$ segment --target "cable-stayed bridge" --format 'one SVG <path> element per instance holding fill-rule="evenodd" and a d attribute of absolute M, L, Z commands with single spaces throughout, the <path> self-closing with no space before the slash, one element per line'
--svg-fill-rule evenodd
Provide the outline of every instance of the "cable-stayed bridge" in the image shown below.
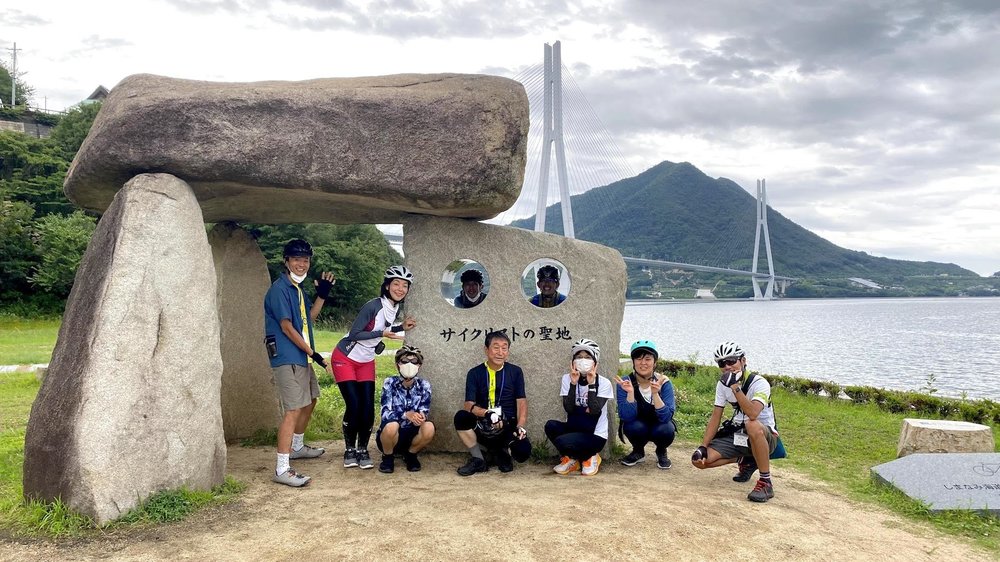
<path fill-rule="evenodd" d="M 590 191 L 637 175 L 561 60 L 561 46 L 558 41 L 551 45 L 546 44 L 543 62 L 525 69 L 513 78 L 524 85 L 529 100 L 530 122 L 525 176 L 520 195 L 512 207 L 487 223 L 506 224 L 534 217 L 534 231 L 553 231 L 575 239 L 572 198 L 591 191 L 587 196 L 602 199 L 595 204 L 604 209 L 620 208 L 608 190 Z M 728 222 L 719 238 L 729 242 L 729 246 L 717 245 L 695 264 L 644 257 L 624 256 L 626 263 L 643 267 L 751 277 L 755 299 L 768 300 L 777 292 L 781 294 L 792 278 L 774 274 L 767 220 L 766 187 L 764 180 L 757 180 L 756 206 L 748 206 L 745 217 L 739 216 Z M 546 225 L 546 211 L 553 205 L 558 205 L 562 225 Z M 741 263 L 752 259 L 748 271 L 731 267 L 733 255 L 743 256 Z M 388 234 L 389 242 L 401 242 L 401 236 Z M 762 268 L 758 266 L 762 257 L 766 260 Z"/>

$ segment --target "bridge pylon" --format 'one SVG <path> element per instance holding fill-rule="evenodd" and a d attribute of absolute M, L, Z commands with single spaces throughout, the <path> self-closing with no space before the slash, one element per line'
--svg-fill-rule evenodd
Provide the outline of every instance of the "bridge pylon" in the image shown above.
<path fill-rule="evenodd" d="M 754 291 L 754 300 L 771 300 L 773 296 L 775 278 L 771 248 L 767 220 L 767 208 L 766 183 L 764 179 L 757 179 L 757 194 L 756 198 L 757 208 L 756 228 L 753 261 L 751 272 Z M 767 274 L 758 274 L 758 269 L 760 242 L 762 231 L 764 240 L 768 270 Z M 761 291 L 760 283 L 761 279 L 767 279 L 765 291 Z"/>
<path fill-rule="evenodd" d="M 571 238 L 575 237 L 567 173 L 566 154 L 563 133 L 561 44 L 557 40 L 551 47 L 547 42 L 544 46 L 544 98 L 542 155 L 540 167 L 538 200 L 537 200 L 534 231 L 544 232 L 551 153 L 554 146 L 556 159 L 556 167 L 561 203 L 561 210 L 564 236 Z"/>

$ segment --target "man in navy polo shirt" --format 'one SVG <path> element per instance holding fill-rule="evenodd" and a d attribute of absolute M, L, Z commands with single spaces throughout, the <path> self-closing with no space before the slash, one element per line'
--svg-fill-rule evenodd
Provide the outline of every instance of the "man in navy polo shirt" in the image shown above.
<path fill-rule="evenodd" d="M 523 372 L 520 367 L 506 362 L 509 352 L 510 339 L 504 332 L 494 331 L 486 335 L 485 342 L 486 361 L 469 370 L 467 374 L 464 406 L 454 416 L 454 425 L 462 442 L 468 449 L 471 456 L 467 463 L 457 470 L 460 475 L 469 476 L 478 472 L 486 472 L 488 468 L 483 452 L 483 448 L 490 452 L 498 469 L 502 472 L 513 471 L 512 457 L 519 462 L 525 462 L 531 454 L 531 445 L 526 432 L 527 405 Z"/>
<path fill-rule="evenodd" d="M 313 322 L 318 315 L 335 281 L 331 272 L 324 272 L 316 285 L 317 297 L 307 314 L 306 297 L 301 287 L 310 268 L 312 252 L 310 245 L 303 240 L 296 239 L 286 243 L 283 254 L 285 270 L 269 289 L 264 300 L 265 322 L 265 343 L 270 360 L 274 383 L 277 387 L 284 416 L 278 429 L 276 470 L 272 481 L 295 487 L 303 486 L 309 483 L 310 477 L 300 474 L 290 467 L 290 459 L 320 457 L 326 450 L 305 445 L 302 438 L 320 393 L 312 361 L 327 369 L 327 364 L 314 347 Z"/>

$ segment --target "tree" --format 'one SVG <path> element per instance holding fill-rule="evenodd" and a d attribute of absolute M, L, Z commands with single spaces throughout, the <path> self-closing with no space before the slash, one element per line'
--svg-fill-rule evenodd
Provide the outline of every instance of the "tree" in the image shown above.
<path fill-rule="evenodd" d="M 57 147 L 66 161 L 71 161 L 87 136 L 92 125 L 101 107 L 101 102 L 94 102 L 75 107 L 67 112 L 51 132 L 50 139 Z"/>
<path fill-rule="evenodd" d="M 12 107 L 11 100 L 11 81 L 12 79 L 10 71 L 5 63 L 0 62 L 0 100 L 2 100 L 4 107 Z M 17 106 L 25 106 L 33 99 L 34 93 L 34 88 L 19 78 L 16 81 L 16 98 Z"/>
<path fill-rule="evenodd" d="M 0 190 L 4 191 L 10 200 L 30 203 L 38 214 L 47 214 L 52 213 L 69 214 L 76 210 L 63 194 L 63 183 L 69 163 L 47 139 L 37 139 L 14 131 L 0 131 Z"/>
<path fill-rule="evenodd" d="M 30 226 L 34 211 L 30 204 L 7 200 L 0 192 L 0 301 L 16 300 L 23 293 L 30 291 L 28 280 L 29 273 L 37 258 L 30 237 Z"/>
<path fill-rule="evenodd" d="M 36 221 L 32 235 L 37 254 L 41 257 L 41 261 L 30 278 L 32 284 L 62 299 L 68 296 L 73 284 L 76 272 L 96 225 L 96 220 L 81 211 L 76 211 L 70 215 L 66 216 L 55 214 L 50 214 Z"/>

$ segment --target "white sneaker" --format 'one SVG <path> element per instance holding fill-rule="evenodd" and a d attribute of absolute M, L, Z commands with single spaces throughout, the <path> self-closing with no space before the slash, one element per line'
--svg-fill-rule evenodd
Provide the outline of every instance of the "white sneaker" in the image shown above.
<path fill-rule="evenodd" d="M 591 476 L 597 474 L 600 465 L 602 460 L 599 454 L 598 454 L 585 461 L 584 462 L 581 471 L 584 476 Z"/>
<path fill-rule="evenodd" d="M 553 471 L 559 474 L 564 475 L 571 473 L 579 468 L 579 464 L 577 460 L 565 456 L 561 458 L 561 463 L 553 468 Z"/>

